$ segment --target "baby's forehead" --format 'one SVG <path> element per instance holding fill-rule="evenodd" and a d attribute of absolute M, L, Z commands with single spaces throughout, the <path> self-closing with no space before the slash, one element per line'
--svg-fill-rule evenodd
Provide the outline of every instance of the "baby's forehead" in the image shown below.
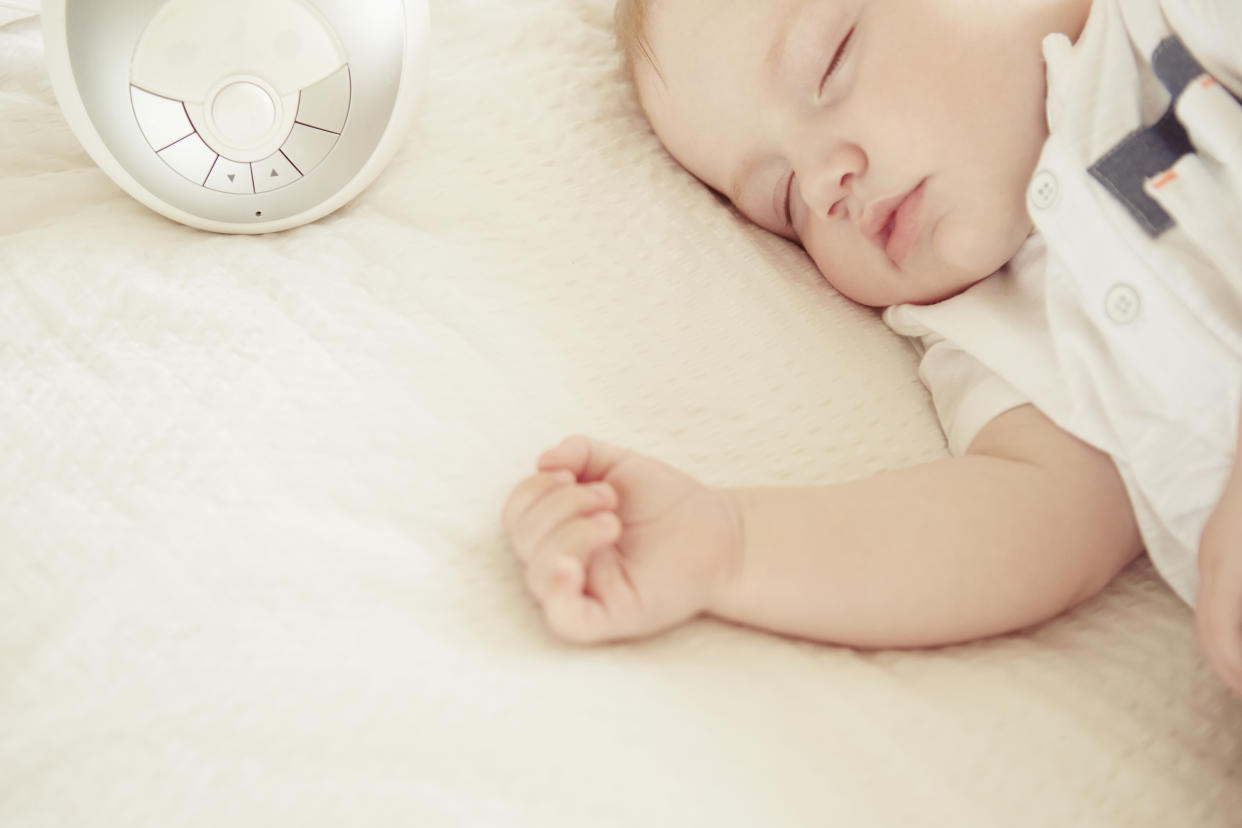
<path fill-rule="evenodd" d="M 649 0 L 641 21 L 643 27 L 639 33 L 660 51 L 668 48 L 691 48 L 702 45 L 717 48 L 733 43 L 742 44 L 752 41 L 757 28 L 779 16 L 782 8 L 793 2 L 803 3 L 807 0 Z"/>
<path fill-rule="evenodd" d="M 641 44 L 644 51 L 635 65 L 648 64 L 662 80 L 671 86 L 679 85 L 675 75 L 684 74 L 690 68 L 705 67 L 722 80 L 727 69 L 743 69 L 753 73 L 763 55 L 769 51 L 783 8 L 801 0 L 654 0 L 644 20 Z"/>

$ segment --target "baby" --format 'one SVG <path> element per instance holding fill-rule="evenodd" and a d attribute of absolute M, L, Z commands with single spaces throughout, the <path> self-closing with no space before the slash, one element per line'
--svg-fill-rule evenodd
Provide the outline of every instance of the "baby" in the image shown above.
<path fill-rule="evenodd" d="M 1049 619 L 1096 594 L 1145 549 L 1173 589 L 1194 606 L 1205 657 L 1242 699 L 1242 474 L 1233 467 L 1242 399 L 1242 108 L 1233 96 L 1242 91 L 1242 5 L 1231 0 L 775 0 L 620 0 L 618 20 L 640 100 L 657 135 L 679 163 L 757 224 L 802 245 L 832 287 L 862 304 L 887 307 L 884 319 L 923 350 L 922 365 L 954 457 L 841 485 L 785 489 L 715 489 L 654 459 L 577 435 L 540 455 L 536 473 L 517 484 L 504 508 L 505 529 L 552 631 L 569 641 L 595 643 L 651 635 L 704 613 L 780 633 L 857 647 L 929 647 L 1009 632 Z"/>

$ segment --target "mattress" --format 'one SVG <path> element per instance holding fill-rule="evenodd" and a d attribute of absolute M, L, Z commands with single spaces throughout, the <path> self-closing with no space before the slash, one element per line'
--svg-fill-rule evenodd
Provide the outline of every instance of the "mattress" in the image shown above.
<path fill-rule="evenodd" d="M 1192 615 L 1140 560 L 1096 600 L 1037 629 L 970 645 L 916 652 L 864 652 L 782 638 L 704 618 L 653 640 L 593 649 L 564 645 L 547 633 L 499 527 L 502 502 L 542 449 L 577 431 L 657 455 L 715 485 L 823 484 L 945 456 L 945 446 L 910 347 L 867 311 L 833 293 L 797 248 L 750 226 L 665 156 L 639 112 L 613 39 L 609 0 L 436 0 L 428 90 L 413 133 L 391 167 L 353 204 L 314 225 L 262 238 L 215 236 L 170 223 L 130 199 L 90 162 L 65 125 L 47 81 L 37 19 L 0 26 L 0 777 L 0 826 L 50 826 L 908 826 L 1242 826 L 1242 712 L 1198 654 Z"/>

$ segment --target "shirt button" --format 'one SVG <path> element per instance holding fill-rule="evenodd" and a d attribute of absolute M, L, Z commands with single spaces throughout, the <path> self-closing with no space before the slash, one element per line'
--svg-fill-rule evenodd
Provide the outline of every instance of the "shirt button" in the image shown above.
<path fill-rule="evenodd" d="M 1046 170 L 1040 170 L 1033 178 L 1028 193 L 1029 200 L 1038 209 L 1045 210 L 1055 206 L 1059 198 L 1059 185 L 1056 175 Z"/>
<path fill-rule="evenodd" d="M 1139 293 L 1130 285 L 1123 283 L 1118 283 L 1109 290 L 1105 299 L 1105 307 L 1108 317 L 1115 323 L 1119 325 L 1126 325 L 1132 323 L 1139 317 L 1141 309 L 1141 299 Z"/>

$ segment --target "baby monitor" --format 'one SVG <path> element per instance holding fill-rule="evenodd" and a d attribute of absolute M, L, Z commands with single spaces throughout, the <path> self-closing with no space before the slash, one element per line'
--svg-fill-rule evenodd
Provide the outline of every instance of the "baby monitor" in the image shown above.
<path fill-rule="evenodd" d="M 216 232 L 260 233 L 284 230 L 316 220 L 347 203 L 372 182 L 401 145 L 421 92 L 426 66 L 428 18 L 427 0 L 42 0 L 42 15 L 47 61 L 53 86 L 70 127 L 97 164 L 127 192 L 154 210 L 187 225 Z"/>

